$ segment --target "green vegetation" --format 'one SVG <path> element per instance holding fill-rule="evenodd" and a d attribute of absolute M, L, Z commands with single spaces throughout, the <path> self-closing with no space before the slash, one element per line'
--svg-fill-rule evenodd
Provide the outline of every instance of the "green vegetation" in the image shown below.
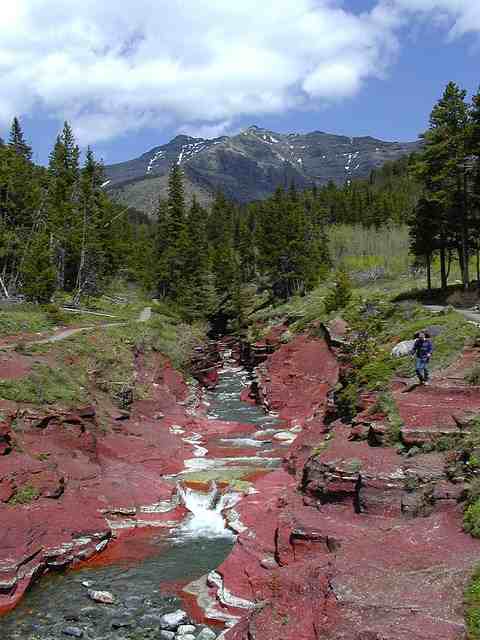
<path fill-rule="evenodd" d="M 81 383 L 86 384 L 86 379 L 81 372 L 72 371 L 60 366 L 51 367 L 45 364 L 35 364 L 30 375 L 24 378 L 12 380 L 0 380 L 0 394 L 3 399 L 19 402 L 31 403 L 37 405 L 60 403 L 71 404 L 85 401 L 86 397 L 85 388 Z"/>
<path fill-rule="evenodd" d="M 352 284 L 348 275 L 345 271 L 339 270 L 336 275 L 334 286 L 326 297 L 324 303 L 325 312 L 328 314 L 332 312 L 346 307 L 351 300 L 353 295 L 352 288 Z"/>
<path fill-rule="evenodd" d="M 39 495 L 39 491 L 31 485 L 25 485 L 19 488 L 8 502 L 12 506 L 29 504 L 35 500 Z"/>
<path fill-rule="evenodd" d="M 430 127 L 423 135 L 425 144 L 414 164 L 414 171 L 422 187 L 422 192 L 410 220 L 411 242 L 412 253 L 426 266 L 428 289 L 431 289 L 431 269 L 433 256 L 438 255 L 440 262 L 441 289 L 446 290 L 449 277 L 449 265 L 456 254 L 458 261 L 463 286 L 466 290 L 470 285 L 470 256 L 477 256 L 477 279 L 480 279 L 479 266 L 480 247 L 478 198 L 480 186 L 479 180 L 480 110 L 480 93 L 474 96 L 471 104 L 466 103 L 466 92 L 451 81 L 430 114 Z"/>
<path fill-rule="evenodd" d="M 131 322 L 121 326 L 103 328 L 101 332 L 80 334 L 59 342 L 32 346 L 29 351 L 39 362 L 33 365 L 31 373 L 21 379 L 0 380 L 0 394 L 2 398 L 18 402 L 40 405 L 59 403 L 68 406 L 81 404 L 95 399 L 98 394 L 105 394 L 117 405 L 125 409 L 135 397 L 148 397 L 150 388 L 136 383 L 135 353 L 142 353 L 148 367 L 149 361 L 158 352 L 169 358 L 175 368 L 186 371 L 194 348 L 206 340 L 207 325 L 203 323 L 184 324 L 174 315 L 164 315 L 162 304 L 148 323 Z"/>
<path fill-rule="evenodd" d="M 477 365 L 465 374 L 465 380 L 469 385 L 474 386 L 479 386 L 480 384 L 480 365 Z"/>
<path fill-rule="evenodd" d="M 465 616 L 468 634 L 468 640 L 480 640 L 480 568 L 477 568 L 472 577 L 469 585 L 465 593 L 465 602 L 466 612 Z"/>
<path fill-rule="evenodd" d="M 388 436 L 388 440 L 389 444 L 394 445 L 400 441 L 400 432 L 403 424 L 399 414 L 397 405 L 391 393 L 387 392 L 383 392 L 379 396 L 375 404 L 371 409 L 371 414 L 379 413 L 384 414 L 387 418 L 387 423 L 389 427 Z"/>
<path fill-rule="evenodd" d="M 45 331 L 53 327 L 53 323 L 47 316 L 44 310 L 39 306 L 32 304 L 24 304 L 20 305 L 13 305 L 4 309 L 0 310 L 0 336 L 16 335 L 23 333 L 33 333 Z"/>
<path fill-rule="evenodd" d="M 465 509 L 463 522 L 464 530 L 472 535 L 473 537 L 480 538 L 480 500 L 476 500 Z"/>

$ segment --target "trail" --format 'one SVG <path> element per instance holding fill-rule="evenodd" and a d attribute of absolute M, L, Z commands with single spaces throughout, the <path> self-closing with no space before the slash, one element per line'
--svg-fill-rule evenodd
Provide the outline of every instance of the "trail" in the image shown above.
<path fill-rule="evenodd" d="M 127 321 L 111 323 L 100 325 L 91 325 L 63 330 L 54 335 L 44 338 L 24 343 L 26 347 L 60 342 L 78 334 L 99 329 L 103 329 L 121 326 L 125 326 L 129 324 Z M 152 311 L 151 307 L 145 307 L 140 313 L 136 321 L 136 322 L 141 323 L 148 322 L 151 318 Z M 3 350 L 13 350 L 18 346 L 18 342 L 14 344 L 6 345 L 0 347 Z"/>
<path fill-rule="evenodd" d="M 480 312 L 473 311 L 473 310 L 457 308 L 454 307 L 454 311 L 464 316 L 468 320 L 475 323 L 480 324 Z M 441 305 L 424 305 L 424 308 L 434 313 L 439 313 L 445 310 L 448 307 Z"/>

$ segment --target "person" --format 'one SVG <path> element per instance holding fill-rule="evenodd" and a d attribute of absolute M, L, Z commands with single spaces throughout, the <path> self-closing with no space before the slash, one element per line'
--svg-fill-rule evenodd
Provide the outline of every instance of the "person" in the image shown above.
<path fill-rule="evenodd" d="M 428 367 L 433 351 L 433 345 L 430 336 L 428 332 L 420 332 L 415 336 L 416 338 L 412 351 L 412 355 L 414 355 L 416 359 L 415 364 L 416 373 L 421 384 L 429 384 L 429 378 L 430 376 Z"/>

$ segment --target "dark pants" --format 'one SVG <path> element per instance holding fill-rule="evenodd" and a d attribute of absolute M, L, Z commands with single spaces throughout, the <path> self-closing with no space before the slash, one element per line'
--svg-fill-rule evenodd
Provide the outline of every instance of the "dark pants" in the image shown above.
<path fill-rule="evenodd" d="M 416 365 L 415 365 L 417 377 L 419 378 L 420 382 L 424 382 L 428 381 L 429 377 L 429 373 L 428 368 L 429 360 L 427 359 L 417 357 L 416 360 Z"/>

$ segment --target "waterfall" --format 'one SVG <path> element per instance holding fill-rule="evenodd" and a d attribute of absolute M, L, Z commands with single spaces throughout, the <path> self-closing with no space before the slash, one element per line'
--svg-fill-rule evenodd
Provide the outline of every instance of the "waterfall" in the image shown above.
<path fill-rule="evenodd" d="M 176 488 L 180 499 L 191 514 L 186 521 L 176 532 L 180 537 L 201 538 L 220 538 L 233 537 L 232 531 L 226 527 L 225 519 L 223 513 L 227 509 L 232 508 L 240 499 L 240 495 L 230 491 L 222 493 L 213 481 L 207 492 L 196 491 L 179 483 Z"/>

